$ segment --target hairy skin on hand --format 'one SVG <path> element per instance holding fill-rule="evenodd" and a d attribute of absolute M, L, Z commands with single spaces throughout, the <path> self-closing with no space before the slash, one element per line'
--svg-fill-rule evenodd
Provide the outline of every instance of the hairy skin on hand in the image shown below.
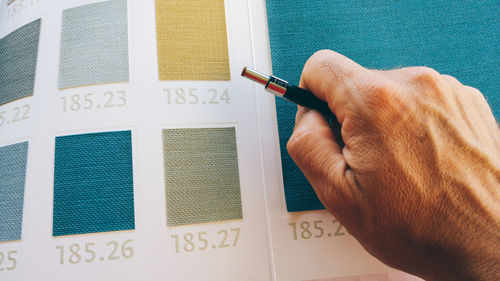
<path fill-rule="evenodd" d="M 326 101 L 342 125 L 343 148 L 339 147 L 325 119 L 317 112 L 299 107 L 294 132 L 288 143 L 288 151 L 311 183 L 323 204 L 370 253 L 389 265 L 430 280 L 500 280 L 500 129 L 486 101 L 478 90 L 463 85 L 454 78 L 424 67 L 411 67 L 386 71 L 368 70 L 345 57 L 332 51 L 320 51 L 311 57 L 304 67 L 300 86 L 310 90 L 321 99 Z"/>

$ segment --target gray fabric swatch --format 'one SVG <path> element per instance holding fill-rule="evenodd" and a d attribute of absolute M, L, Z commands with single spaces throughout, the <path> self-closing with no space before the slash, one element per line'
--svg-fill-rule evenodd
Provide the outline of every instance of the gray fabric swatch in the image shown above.
<path fill-rule="evenodd" d="M 129 77 L 127 0 L 113 0 L 90 4 L 68 9 L 63 11 L 59 76 L 59 88 L 65 88 L 96 84 L 128 81 Z"/>
<path fill-rule="evenodd" d="M 238 219 L 242 219 L 242 212 L 235 127 L 228 128 L 216 128 L 170 129 L 163 130 L 163 140 L 165 169 L 166 193 L 167 225 L 173 226 Z"/>
<path fill-rule="evenodd" d="M 38 51 L 41 20 L 38 19 L 19 28 L 6 36 L 0 40 L 0 105 L 28 96 L 33 95 Z"/>
<path fill-rule="evenodd" d="M 0 148 L 0 241 L 5 241 L 20 240 L 21 238 L 24 195 L 26 172 L 28 145 L 28 141 L 16 144 L 5 146 Z"/>

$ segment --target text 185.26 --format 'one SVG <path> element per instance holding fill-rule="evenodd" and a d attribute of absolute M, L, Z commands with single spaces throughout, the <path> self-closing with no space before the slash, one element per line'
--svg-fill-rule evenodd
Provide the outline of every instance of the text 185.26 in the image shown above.
<path fill-rule="evenodd" d="M 133 240 L 130 239 L 123 242 L 115 241 L 111 241 L 107 242 L 103 245 L 98 245 L 94 242 L 80 243 L 75 243 L 68 245 L 61 245 L 55 246 L 59 254 L 59 265 L 72 264 L 87 263 L 111 261 L 113 260 L 130 259 L 134 257 Z"/>

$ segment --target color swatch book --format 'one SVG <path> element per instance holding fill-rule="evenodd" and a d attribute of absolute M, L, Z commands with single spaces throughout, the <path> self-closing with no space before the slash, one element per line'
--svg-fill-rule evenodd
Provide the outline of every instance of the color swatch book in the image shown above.
<path fill-rule="evenodd" d="M 442 51 L 437 58 L 430 56 L 433 46 L 451 48 L 459 39 L 439 41 L 440 35 L 432 33 L 433 27 L 411 22 L 422 29 L 413 33 L 390 26 L 392 34 L 400 34 L 384 46 L 369 36 L 392 22 L 409 18 L 412 13 L 431 17 L 439 23 L 436 13 L 445 1 L 438 1 L 431 7 L 405 5 L 390 1 L 383 7 L 366 7 L 361 2 L 309 1 L 237 0 L 0 0 L 0 280 L 329 280 L 417 280 L 384 265 L 369 255 L 323 207 L 284 149 L 295 114 L 293 105 L 279 101 L 239 75 L 244 65 L 297 82 L 303 63 L 316 49 L 330 48 L 345 52 L 370 67 L 390 67 L 415 63 L 400 50 L 410 43 L 397 39 L 429 32 L 436 44 L 422 50 L 423 41 L 412 47 L 414 53 L 432 67 L 457 70 L 456 76 L 471 77 L 482 67 L 489 67 L 492 73 L 498 73 L 498 54 L 486 38 L 498 38 L 498 21 L 491 16 L 499 7 L 493 3 L 491 13 L 467 7 L 478 16 L 477 23 L 466 19 L 459 6 L 447 5 L 452 21 L 461 23 L 461 29 L 473 34 L 475 24 L 493 22 L 485 34 L 477 34 L 477 46 L 460 49 L 465 61 L 474 61 L 468 69 Z M 491 94 L 496 87 L 488 77 L 481 77 L 478 87 L 485 92 L 498 115 L 498 97 Z M 373 10 L 380 11 L 381 21 L 371 18 Z M 396 57 L 381 55 L 392 50 Z M 348 38 L 351 31 L 356 32 L 356 39 Z M 473 57 L 488 57 L 480 63 Z M 394 10 L 400 17 L 389 15 Z"/>

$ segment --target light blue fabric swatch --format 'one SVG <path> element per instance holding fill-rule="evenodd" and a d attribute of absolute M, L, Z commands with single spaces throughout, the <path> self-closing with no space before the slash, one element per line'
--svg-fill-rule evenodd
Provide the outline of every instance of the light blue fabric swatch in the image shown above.
<path fill-rule="evenodd" d="M 484 94 L 492 108 L 498 121 L 500 114 L 500 84 L 498 78 L 500 74 L 500 45 L 499 41 L 500 25 L 500 2 L 495 0 L 469 1 L 447 1 L 443 0 L 429 1 L 392 0 L 384 1 L 364 1 L 360 0 L 340 1 L 312 0 L 300 1 L 266 0 L 273 67 L 273 74 L 298 84 L 304 62 L 316 51 L 322 49 L 332 49 L 349 57 L 367 68 L 389 69 L 399 67 L 421 65 L 432 67 L 441 73 L 455 76 L 463 83 L 477 88 Z M 288 211 L 302 211 L 323 208 L 306 179 L 287 154 L 286 145 L 293 129 L 296 106 L 277 98 L 277 111 L 286 199 Z"/>
<path fill-rule="evenodd" d="M 129 75 L 127 0 L 112 0 L 75 7 L 63 11 L 59 75 L 59 88 L 65 88 L 96 84 L 129 81 Z"/>
<path fill-rule="evenodd" d="M 132 156 L 131 131 L 117 131 L 111 132 L 84 134 L 57 137 L 55 145 L 54 192 L 53 221 L 53 236 L 125 230 L 135 229 Z"/>
<path fill-rule="evenodd" d="M 33 95 L 37 60 L 41 20 L 38 19 L 19 28 L 9 34 L 0 40 L 0 105 L 25 97 Z"/>
<path fill-rule="evenodd" d="M 27 156 L 28 152 L 28 142 L 23 142 L 0 148 L 0 241 L 20 240 L 21 239 L 25 181 L 26 177 Z"/>

